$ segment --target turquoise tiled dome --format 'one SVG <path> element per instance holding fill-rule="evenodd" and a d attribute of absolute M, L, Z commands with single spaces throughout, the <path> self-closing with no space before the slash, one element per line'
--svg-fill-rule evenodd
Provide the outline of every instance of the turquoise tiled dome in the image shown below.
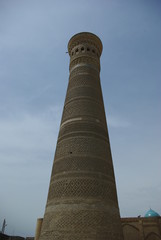
<path fill-rule="evenodd" d="M 150 208 L 149 212 L 148 210 L 144 217 L 156 217 L 161 216 L 159 214 Z"/>

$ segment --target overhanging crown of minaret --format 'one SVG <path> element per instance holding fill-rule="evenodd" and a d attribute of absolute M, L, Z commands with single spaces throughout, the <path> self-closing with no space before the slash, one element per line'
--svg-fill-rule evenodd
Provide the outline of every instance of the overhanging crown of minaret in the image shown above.
<path fill-rule="evenodd" d="M 102 48 L 103 48 L 101 40 L 94 34 L 87 32 L 83 32 L 73 36 L 70 40 L 68 44 L 68 52 L 71 58 L 70 61 L 70 72 L 74 68 L 77 63 L 81 64 L 86 62 L 86 65 L 89 61 L 89 63 L 94 65 L 100 72 L 100 57 L 102 52 Z"/>
<path fill-rule="evenodd" d="M 90 46 L 93 45 L 98 51 L 98 53 L 100 58 L 102 51 L 103 48 L 102 43 L 99 37 L 96 35 L 92 33 L 88 32 L 83 32 L 76 34 L 69 40 L 68 47 L 68 51 L 70 56 L 72 55 L 71 53 L 74 47 L 80 44 L 83 44 L 81 45 L 85 46 L 89 44 Z"/>

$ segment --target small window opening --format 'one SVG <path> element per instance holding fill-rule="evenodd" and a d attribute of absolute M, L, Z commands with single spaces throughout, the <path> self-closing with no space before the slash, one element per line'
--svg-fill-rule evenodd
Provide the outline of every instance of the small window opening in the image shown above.
<path fill-rule="evenodd" d="M 83 46 L 81 49 L 82 52 L 85 50 Z"/>
<path fill-rule="evenodd" d="M 87 51 L 90 51 L 90 48 L 87 48 Z"/>
<path fill-rule="evenodd" d="M 78 47 L 75 52 L 78 53 Z"/>
<path fill-rule="evenodd" d="M 95 50 L 93 48 L 92 52 L 95 54 Z"/>

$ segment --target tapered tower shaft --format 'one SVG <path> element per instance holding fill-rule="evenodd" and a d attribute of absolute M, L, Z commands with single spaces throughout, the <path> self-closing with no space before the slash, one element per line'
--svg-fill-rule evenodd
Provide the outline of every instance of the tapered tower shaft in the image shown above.
<path fill-rule="evenodd" d="M 102 44 L 100 40 L 96 35 L 89 33 L 79 33 L 71 38 L 68 45 L 68 50 L 70 57 L 70 76 L 59 133 L 52 172 L 47 202 L 41 233 L 40 240 L 122 240 L 122 232 L 118 205 L 115 181 L 109 140 L 103 101 L 100 83 L 100 58 L 102 50 Z"/>

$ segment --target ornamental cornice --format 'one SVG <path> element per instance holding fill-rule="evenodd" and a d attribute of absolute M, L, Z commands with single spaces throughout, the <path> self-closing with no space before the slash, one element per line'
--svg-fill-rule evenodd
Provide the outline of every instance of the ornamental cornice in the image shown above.
<path fill-rule="evenodd" d="M 97 67 L 100 72 L 100 63 L 98 59 L 91 57 L 87 56 L 89 57 L 85 56 L 80 56 L 82 57 L 78 57 L 74 59 L 70 62 L 70 66 L 69 69 L 71 70 L 75 65 L 83 63 L 86 64 L 91 64 L 97 66 Z"/>

